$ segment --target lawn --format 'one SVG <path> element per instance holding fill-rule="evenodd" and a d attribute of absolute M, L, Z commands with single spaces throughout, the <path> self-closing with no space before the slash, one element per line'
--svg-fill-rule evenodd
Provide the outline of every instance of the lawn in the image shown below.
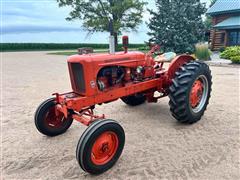
<path fill-rule="evenodd" d="M 54 55 L 64 55 L 68 56 L 78 54 L 77 50 L 72 50 L 66 51 L 68 50 L 64 51 L 66 50 L 63 51 L 51 52 L 47 54 Z M 97 53 L 103 53 L 108 52 L 108 49 L 95 49 L 94 52 Z"/>
<path fill-rule="evenodd" d="M 69 56 L 73 55 L 78 54 L 77 50 L 73 50 L 65 51 L 65 50 L 63 51 L 51 52 L 47 54 L 52 55 L 62 55 Z M 95 48 L 94 53 L 106 53 L 110 51 L 107 49 L 96 49 Z M 130 51 L 136 51 L 139 49 L 133 48 L 129 48 Z M 145 52 L 147 51 L 143 51 L 141 52 Z"/>

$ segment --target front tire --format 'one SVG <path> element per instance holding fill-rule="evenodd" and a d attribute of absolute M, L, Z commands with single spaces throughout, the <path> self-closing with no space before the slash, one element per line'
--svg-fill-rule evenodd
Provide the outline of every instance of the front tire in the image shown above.
<path fill-rule="evenodd" d="M 125 136 L 123 128 L 114 120 L 100 120 L 91 124 L 85 131 L 79 140 L 76 151 L 76 157 L 79 164 L 82 169 L 87 172 L 91 174 L 99 174 L 104 172 L 111 168 L 116 162 L 119 158 L 121 154 L 124 147 L 125 140 Z"/>
<path fill-rule="evenodd" d="M 35 125 L 39 132 L 40 132 L 45 135 L 50 136 L 56 136 L 65 133 L 67 130 L 71 125 L 73 121 L 73 119 L 71 118 L 65 118 L 63 114 L 63 113 L 60 112 L 56 115 L 55 109 L 56 103 L 54 98 L 50 98 L 42 103 L 43 104 L 40 104 L 35 113 Z"/>
<path fill-rule="evenodd" d="M 186 64 L 181 67 L 179 71 L 175 73 L 175 77 L 172 84 L 169 89 L 170 93 L 169 94 L 170 102 L 169 100 L 170 109 L 171 113 L 175 119 L 182 123 L 192 124 L 200 120 L 204 113 L 208 105 L 211 91 L 212 80 L 211 72 L 209 68 L 205 63 L 197 61 L 193 61 Z"/>

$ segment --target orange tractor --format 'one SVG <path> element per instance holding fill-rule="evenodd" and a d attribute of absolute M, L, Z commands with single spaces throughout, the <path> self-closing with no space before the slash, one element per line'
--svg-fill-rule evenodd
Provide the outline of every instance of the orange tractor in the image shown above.
<path fill-rule="evenodd" d="M 208 104 L 210 96 L 212 81 L 211 72 L 205 63 L 195 60 L 192 56 L 184 55 L 168 58 L 166 54 L 159 55 L 154 58 L 154 54 L 158 52 L 160 48 L 158 45 L 153 46 L 150 52 L 146 54 L 139 52 L 128 52 L 128 37 L 123 37 L 124 52 L 109 54 L 93 54 L 75 55 L 68 58 L 68 66 L 71 80 L 72 92 L 60 94 L 55 93 L 53 97 L 43 102 L 37 109 L 35 115 L 35 124 L 38 130 L 43 134 L 49 136 L 56 136 L 64 133 L 71 126 L 73 119 L 89 127 L 82 134 L 78 143 L 76 151 L 76 157 L 79 164 L 83 170 L 92 174 L 100 174 L 112 167 L 119 158 L 124 147 L 125 139 L 125 134 L 123 128 L 115 121 L 110 119 L 106 119 L 104 115 L 95 115 L 93 110 L 96 105 L 100 105 L 118 100 L 119 98 L 128 105 L 133 106 L 140 105 L 146 101 L 155 103 L 162 97 L 169 96 L 169 103 L 171 113 L 175 119 L 182 123 L 189 124 L 197 122 L 202 116 Z M 165 61 L 170 61 L 169 67 L 166 70 L 163 65 Z"/>

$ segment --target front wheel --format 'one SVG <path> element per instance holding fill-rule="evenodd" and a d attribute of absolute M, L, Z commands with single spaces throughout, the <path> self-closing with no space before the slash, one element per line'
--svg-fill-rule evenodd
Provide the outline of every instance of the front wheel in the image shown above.
<path fill-rule="evenodd" d="M 50 136 L 56 136 L 62 134 L 67 131 L 67 130 L 71 125 L 73 121 L 73 119 L 71 118 L 65 118 L 63 113 L 61 112 L 57 112 L 57 114 L 55 109 L 56 103 L 54 98 L 50 98 L 42 103 L 43 104 L 40 104 L 35 113 L 35 125 L 39 132 L 40 132 L 45 135 Z"/>
<path fill-rule="evenodd" d="M 116 162 L 120 156 L 122 152 L 124 146 L 125 140 L 125 136 L 123 128 L 114 120 L 100 120 L 91 124 L 82 135 L 78 143 L 76 151 L 76 157 L 79 164 L 82 169 L 87 172 L 91 174 L 99 174 L 104 172 L 111 168 Z"/>
<path fill-rule="evenodd" d="M 208 105 L 211 91 L 212 80 L 211 72 L 209 68 L 205 63 L 197 61 L 193 61 L 182 66 L 178 72 L 176 72 L 175 77 L 172 84 L 169 89 L 170 93 L 169 94 L 170 102 L 169 100 L 170 110 L 172 114 L 179 122 L 191 124 L 196 122 L 201 119 L 202 116 Z"/>

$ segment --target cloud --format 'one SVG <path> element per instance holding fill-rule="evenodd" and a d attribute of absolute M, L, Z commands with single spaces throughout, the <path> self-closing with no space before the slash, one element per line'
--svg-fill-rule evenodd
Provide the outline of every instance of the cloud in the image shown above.
<path fill-rule="evenodd" d="M 94 33 L 90 38 L 86 39 L 87 32 L 86 32 L 81 28 L 82 22 L 78 20 L 74 22 L 69 22 L 65 20 L 69 13 L 72 7 L 63 7 L 59 8 L 56 0 L 1 0 L 2 6 L 2 18 L 3 20 L 1 28 L 4 42 L 90 42 L 94 43 L 99 42 L 108 42 L 109 33 Z M 147 33 L 148 29 L 145 23 L 148 22 L 151 16 L 146 10 L 143 14 L 143 22 L 138 28 L 138 32 L 124 33 L 123 34 L 130 35 L 131 42 L 137 43 L 148 39 Z M 146 0 L 148 4 L 147 8 L 154 10 L 156 9 L 155 0 Z M 208 2 L 208 0 L 201 0 L 205 2 Z"/>
<path fill-rule="evenodd" d="M 81 29 L 80 27 L 56 26 L 43 26 L 25 25 L 10 25 L 12 26 L 8 26 L 2 27 L 2 34 L 16 34 L 29 33 L 33 33 L 50 32 L 66 32 L 77 31 L 81 31 Z"/>
<path fill-rule="evenodd" d="M 64 8 L 59 8 L 57 3 L 56 0 L 44 1 L 46 0 L 38 1 L 25 1 L 27 0 L 21 1 L 17 1 L 13 0 L 11 1 L 3 2 L 2 7 L 2 16 L 3 22 L 4 24 L 8 24 L 25 23 L 25 22 L 32 23 L 39 23 L 47 25 L 48 24 L 56 23 L 63 24 L 68 23 L 65 19 L 68 15 L 70 11 L 70 8 L 62 7 Z"/>
<path fill-rule="evenodd" d="M 1 27 L 3 35 L 10 34 L 17 34 L 34 33 L 57 32 L 65 32 L 80 31 L 82 30 L 80 21 L 76 22 L 69 22 L 65 20 L 69 12 L 69 8 L 59 8 L 56 1 L 52 0 L 46 1 L 47 0 L 37 1 L 29 1 L 25 0 L 23 1 L 19 0 L 19 1 L 12 0 L 7 1 L 3 1 L 2 22 L 2 27 Z"/>
<path fill-rule="evenodd" d="M 44 15 L 40 13 L 35 13 L 31 12 L 31 16 L 27 11 L 19 9 L 8 9 L 10 10 L 5 11 L 7 10 L 4 11 L 3 9 L 3 20 L 10 18 L 25 18 L 36 19 L 40 19 L 44 17 Z"/>

